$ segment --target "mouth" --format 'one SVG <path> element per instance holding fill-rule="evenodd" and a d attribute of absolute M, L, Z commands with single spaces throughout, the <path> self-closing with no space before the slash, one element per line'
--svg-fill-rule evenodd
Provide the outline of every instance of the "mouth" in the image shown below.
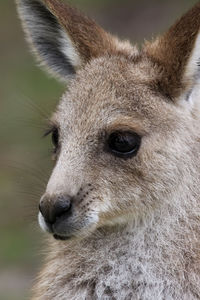
<path fill-rule="evenodd" d="M 50 223 L 46 222 L 41 214 L 42 213 L 39 213 L 38 218 L 38 219 L 40 226 L 44 232 L 48 232 L 51 235 L 57 240 L 64 241 L 72 239 L 75 236 L 71 234 L 64 235 L 66 234 L 60 234 L 57 232 L 55 232 L 55 228 Z"/>
<path fill-rule="evenodd" d="M 57 234 L 53 234 L 53 237 L 57 240 L 66 241 L 64 240 L 69 240 L 74 236 L 61 236 Z"/>
<path fill-rule="evenodd" d="M 38 215 L 38 220 L 41 228 L 44 232 L 48 232 L 50 234 L 54 237 L 54 239 L 62 241 L 68 241 L 77 237 L 83 237 L 91 233 L 96 227 L 97 222 L 98 220 L 98 216 L 93 216 L 93 219 L 88 221 L 88 218 L 86 218 L 86 221 L 82 220 L 78 222 L 74 222 L 73 218 L 69 223 L 69 218 L 65 220 L 65 216 L 60 217 L 54 224 L 51 224 L 46 221 L 42 215 L 40 211 Z"/>

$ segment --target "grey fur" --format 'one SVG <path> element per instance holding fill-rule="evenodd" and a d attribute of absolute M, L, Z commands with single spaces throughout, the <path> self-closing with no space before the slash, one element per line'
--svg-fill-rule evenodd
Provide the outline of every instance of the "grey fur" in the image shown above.
<path fill-rule="evenodd" d="M 52 208 L 58 195 L 70 195 L 74 207 L 70 215 L 59 216 L 52 226 L 53 233 L 69 239 L 65 241 L 57 241 L 50 235 L 46 262 L 33 289 L 33 300 L 200 300 L 200 159 L 199 155 L 200 143 L 200 107 L 199 82 L 195 77 L 198 67 L 196 63 L 199 56 L 199 39 L 197 24 L 200 13 L 200 4 L 197 4 L 178 27 L 174 26 L 169 33 L 144 46 L 139 53 L 129 43 L 120 42 L 97 30 L 108 48 L 99 55 L 94 57 L 78 70 L 67 91 L 63 96 L 51 120 L 59 130 L 59 145 L 56 155 L 56 163 L 43 198 Z M 142 142 L 136 156 L 126 159 L 119 158 L 104 150 L 110 133 L 119 129 L 131 131 L 141 136 Z M 33 4 L 32 0 L 20 0 L 24 7 L 19 9 L 25 24 L 38 38 L 38 33 L 27 16 L 27 12 L 34 16 L 34 21 L 39 19 L 25 4 Z M 47 29 L 54 18 L 47 18 L 48 27 L 38 26 L 42 34 L 47 34 L 47 40 L 54 46 L 55 29 L 51 38 Z M 89 41 L 95 38 L 84 31 L 84 39 L 89 47 L 95 48 L 92 53 L 98 53 L 94 43 L 90 45 Z M 43 230 L 48 231 L 48 225 L 40 212 L 39 221 Z M 52 0 L 45 0 L 55 4 L 60 2 Z M 171 92 L 173 97 L 169 97 L 167 88 Z M 187 35 L 187 29 L 193 33 Z M 169 57 L 171 65 L 168 69 Z M 182 26 L 185 30 L 182 35 Z M 58 48 L 56 43 L 56 56 Z M 67 54 L 69 49 L 65 48 Z"/>
<path fill-rule="evenodd" d="M 61 50 L 64 46 L 68 49 L 70 42 L 56 18 L 44 5 L 41 0 L 19 0 L 18 3 L 19 3 L 18 8 L 19 14 L 23 22 L 27 38 L 31 45 L 31 49 L 35 52 L 36 56 L 41 64 L 48 68 L 49 72 L 54 74 L 59 77 L 63 82 L 70 78 L 75 74 L 75 67 L 69 56 L 68 56 Z M 66 44 L 63 46 L 64 42 Z"/>

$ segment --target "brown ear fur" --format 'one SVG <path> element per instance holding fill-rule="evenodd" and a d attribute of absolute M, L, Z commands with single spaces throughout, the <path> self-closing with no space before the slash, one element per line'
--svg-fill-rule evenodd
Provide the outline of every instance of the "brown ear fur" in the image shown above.
<path fill-rule="evenodd" d="M 200 3 L 198 2 L 193 8 L 184 15 L 162 36 L 157 39 L 151 43 L 148 42 L 145 44 L 144 51 L 152 60 L 162 68 L 162 76 L 160 84 L 163 90 L 172 97 L 178 97 L 183 90 L 186 86 L 188 82 L 184 82 L 184 74 L 185 70 L 196 40 L 200 27 Z"/>
<path fill-rule="evenodd" d="M 130 56 L 130 47 L 125 48 L 126 43 L 120 50 L 120 44 L 117 39 L 112 36 L 106 32 L 91 19 L 81 13 L 77 9 L 73 8 L 68 5 L 63 3 L 59 0 L 45 0 L 43 1 L 51 12 L 55 15 L 59 22 L 63 27 L 71 38 L 74 43 L 76 48 L 84 61 L 86 62 L 93 58 L 103 55 L 107 53 L 111 54 L 123 52 L 123 54 L 126 54 L 126 49 Z"/>

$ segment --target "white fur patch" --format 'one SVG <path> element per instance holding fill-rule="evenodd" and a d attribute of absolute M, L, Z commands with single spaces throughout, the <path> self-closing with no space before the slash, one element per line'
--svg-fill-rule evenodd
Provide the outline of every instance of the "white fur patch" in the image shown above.
<path fill-rule="evenodd" d="M 78 68 L 81 64 L 81 60 L 79 55 L 73 43 L 68 35 L 65 31 L 61 30 L 60 31 L 61 39 L 60 37 L 61 45 L 62 45 L 61 48 L 62 53 L 64 54 L 75 68 Z"/>
<path fill-rule="evenodd" d="M 199 67 L 198 64 L 200 61 L 200 34 L 198 34 L 197 39 L 196 39 L 194 47 L 188 62 L 187 67 L 186 65 L 185 78 L 188 80 L 194 79 L 198 72 Z"/>
<path fill-rule="evenodd" d="M 39 211 L 38 217 L 38 221 L 41 228 L 44 232 L 49 232 L 49 230 L 43 217 L 41 213 Z"/>
<path fill-rule="evenodd" d="M 189 104 L 191 109 L 193 108 L 196 103 L 197 99 L 199 104 L 200 102 L 199 100 L 200 96 L 200 81 L 199 79 L 193 88 L 188 98 L 188 102 Z"/>
<path fill-rule="evenodd" d="M 184 95 L 182 95 L 181 94 L 179 103 L 184 107 L 188 108 L 192 111 L 196 105 L 196 101 L 197 102 L 199 103 L 200 93 L 200 45 L 200 35 L 199 33 L 196 39 L 194 47 L 192 51 L 185 70 L 184 79 L 185 83 L 188 87 Z"/>

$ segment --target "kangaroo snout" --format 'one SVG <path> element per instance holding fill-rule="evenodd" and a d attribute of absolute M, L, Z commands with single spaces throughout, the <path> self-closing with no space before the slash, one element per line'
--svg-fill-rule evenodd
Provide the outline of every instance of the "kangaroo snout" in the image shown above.
<path fill-rule="evenodd" d="M 66 193 L 61 193 L 57 194 L 46 192 L 42 197 L 40 201 L 39 208 L 39 224 L 43 230 L 53 234 L 54 238 L 63 240 L 68 239 L 74 236 L 79 232 L 87 228 L 88 231 L 91 226 L 97 223 L 98 219 L 98 211 L 95 212 L 93 208 L 90 208 L 90 204 L 93 207 L 93 203 L 95 200 L 94 195 L 92 192 L 94 189 L 91 184 L 86 184 L 85 186 L 80 188 L 75 195 L 72 196 Z"/>
<path fill-rule="evenodd" d="M 72 197 L 68 195 L 64 195 L 60 194 L 58 195 L 54 195 L 44 194 L 40 200 L 39 209 L 45 221 L 48 225 L 53 225 L 57 220 L 58 222 L 59 218 L 65 214 L 65 218 L 68 215 L 70 215 L 72 205 Z"/>

